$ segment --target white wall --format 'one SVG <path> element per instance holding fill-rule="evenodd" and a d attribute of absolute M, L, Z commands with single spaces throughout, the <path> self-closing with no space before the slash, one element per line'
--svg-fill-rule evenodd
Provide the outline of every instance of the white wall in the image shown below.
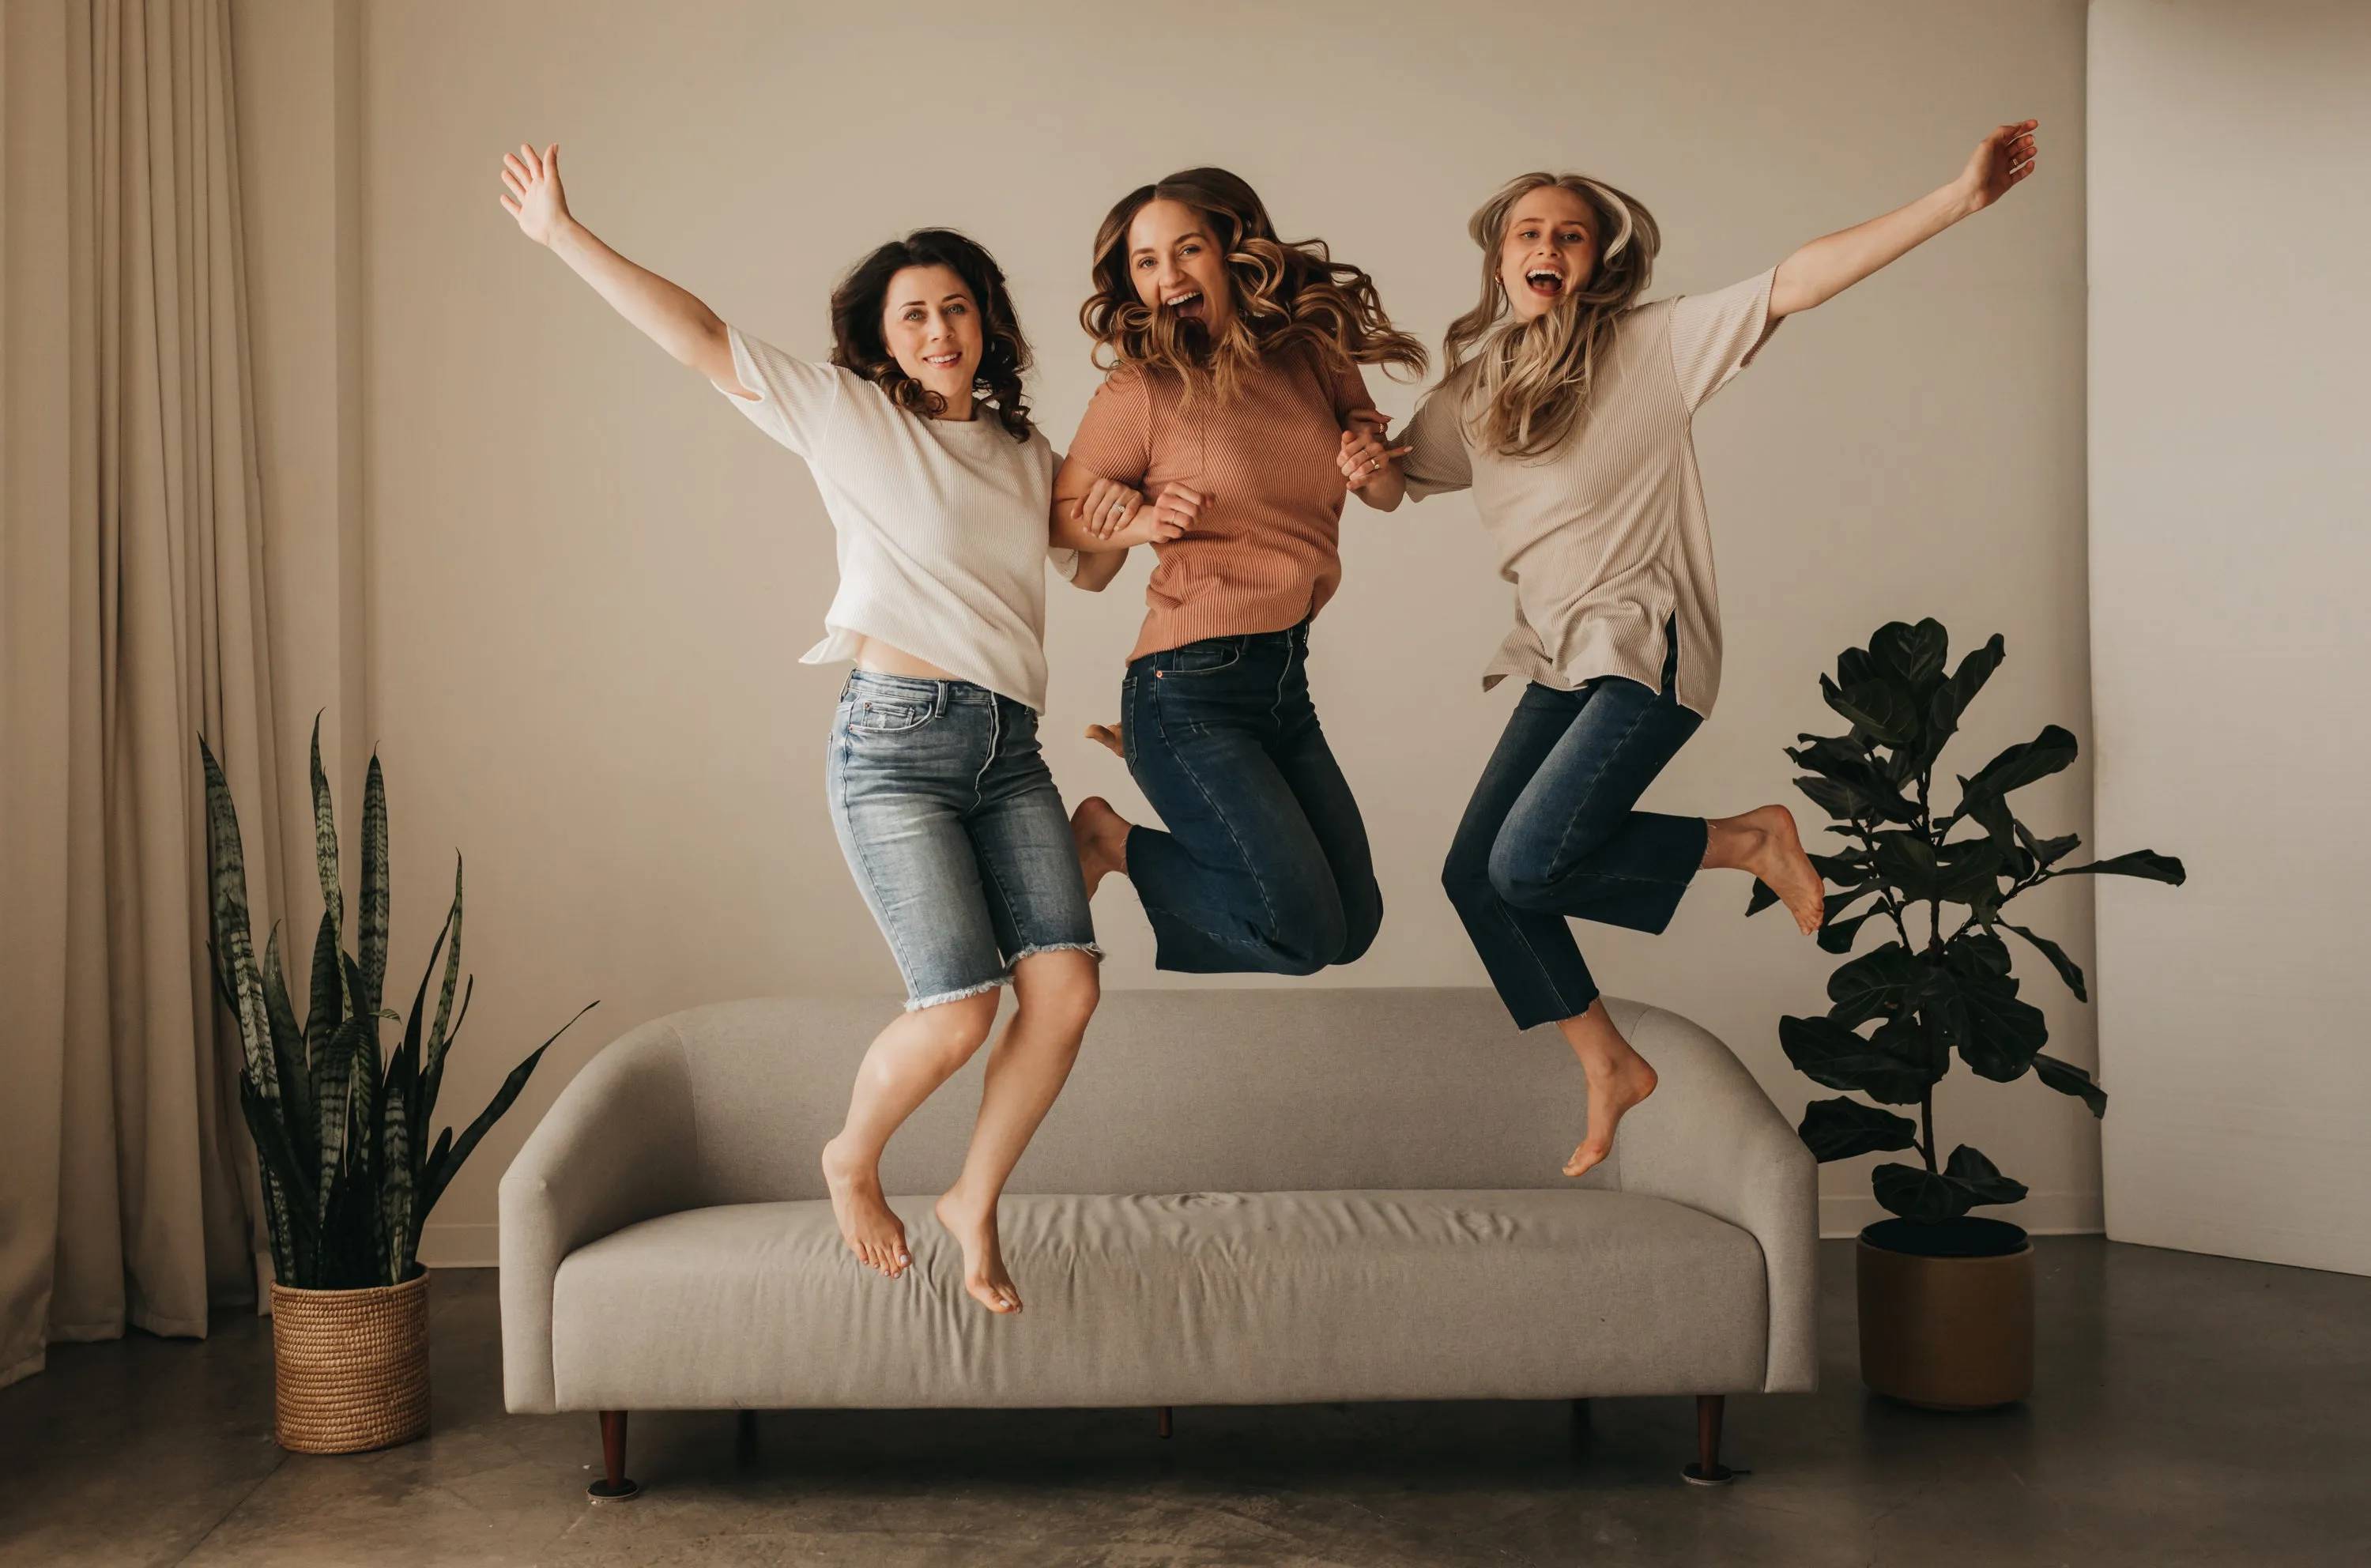
<path fill-rule="evenodd" d="M 2371 849 L 2361 784 L 2371 761 L 2363 680 L 2371 648 L 2361 596 L 2371 577 L 2371 310 L 2364 294 L 2371 240 L 2371 9 L 2349 0 L 2288 0 L 2236 6 L 2200 0 L 2099 0 L 2090 16 L 2091 588 L 2099 837 L 2111 849 L 2146 844 L 2186 859 L 2188 886 L 2114 885 L 2099 892 L 2101 1061 L 2116 1100 L 2105 1125 L 2106 1225 L 2119 1239 L 2371 1274 L 2371 968 L 2362 953 Z"/>
<path fill-rule="evenodd" d="M 1663 291 L 1716 287 L 1943 181 L 1991 124 L 2030 114 L 2043 121 L 2044 171 L 2004 205 L 1785 332 L 1700 423 L 1731 653 L 1719 710 L 1648 800 L 1663 809 L 1722 812 L 1792 796 L 1781 745 L 1830 724 L 1814 677 L 1884 618 L 1938 615 L 1964 644 L 2002 630 L 2012 652 L 1962 741 L 1964 770 L 2051 721 L 2088 732 L 2082 467 L 2082 12 L 2072 0 L 1970 6 L 1861 3 L 1507 4 L 1482 10 L 1386 0 L 1350 11 L 1215 1 L 1181 15 L 1104 5 L 876 8 L 726 0 L 671 8 L 610 0 L 363 3 L 360 53 L 364 410 L 371 716 L 394 807 L 399 972 L 425 954 L 457 845 L 469 853 L 469 956 L 482 984 L 446 1095 L 459 1113 L 584 998 L 602 997 L 445 1202 L 432 1257 L 484 1256 L 495 1180 L 525 1130 L 590 1051 L 640 1020 L 697 1001 L 768 992 L 894 988 L 896 973 L 839 859 L 821 795 L 822 741 L 839 674 L 797 665 L 831 593 L 831 536 L 806 475 L 512 229 L 494 201 L 503 146 L 558 140 L 578 213 L 603 236 L 786 348 L 821 353 L 829 283 L 872 243 L 923 222 L 964 226 L 998 252 L 1040 352 L 1035 403 L 1059 446 L 1094 386 L 1075 317 L 1094 222 L 1125 189 L 1186 164 L 1219 161 L 1252 179 L 1290 235 L 1320 235 L 1376 274 L 1395 317 L 1433 342 L 1477 284 L 1465 216 L 1507 175 L 1532 167 L 1586 168 L 1639 193 L 1664 223 Z M 1476 687 L 1509 610 L 1466 502 L 1447 499 L 1383 518 L 1349 507 L 1344 589 L 1316 636 L 1317 698 L 1375 837 L 1389 915 L 1369 958 L 1309 984 L 1483 984 L 1483 974 L 1437 883 L 1439 859 L 1514 693 Z M 1771 916 L 1746 924 L 1741 882 L 1710 879 L 1660 940 L 1585 928 L 1586 948 L 1609 988 L 1685 1010 L 1730 1040 L 1790 1115 L 1811 1092 L 1776 1050 L 1777 1015 L 1821 1009 L 1829 961 Z M 1960 1074 L 1944 1086 L 1943 1136 L 1976 1144 L 2036 1189 L 2021 1217 L 2040 1228 L 2097 1228 L 2097 1132 L 2078 1105 L 2032 1084 L 1981 1085 Z M 1112 710 L 1145 565 L 1100 599 L 1057 591 L 1048 755 L 1064 792 L 1137 802 L 1117 763 L 1076 736 Z M 1165 985 L 1128 887 L 1113 882 L 1097 906 L 1111 986 Z M 2045 975 L 2031 983 L 2069 1059 L 2092 1061 L 2091 1019 Z M 2033 791 L 2038 821 L 2088 831 L 2088 766 Z M 2030 914 L 2089 960 L 2089 890 L 2076 886 Z M 1824 1172 L 1833 1227 L 1874 1217 L 1859 1161 Z"/>

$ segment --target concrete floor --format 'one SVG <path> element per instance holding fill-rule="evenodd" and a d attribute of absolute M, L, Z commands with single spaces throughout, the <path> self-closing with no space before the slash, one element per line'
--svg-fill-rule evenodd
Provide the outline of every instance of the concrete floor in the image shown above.
<path fill-rule="evenodd" d="M 1823 1389 L 1815 1396 L 1731 1398 L 1728 1458 L 1755 1472 L 1725 1492 L 1685 1487 L 1676 1472 L 1692 1449 L 1693 1405 L 1683 1399 L 1598 1401 L 1588 1442 L 1574 1446 L 1562 1403 L 1179 1410 L 1175 1439 L 1160 1442 L 1151 1412 L 778 1413 L 760 1417 L 755 1451 L 738 1454 L 734 1417 L 721 1413 L 636 1415 L 631 1435 L 641 1499 L 593 1506 L 583 1493 L 598 1449 L 592 1416 L 509 1417 L 501 1410 L 497 1312 L 491 1272 L 447 1272 L 434 1282 L 434 1431 L 423 1443 L 341 1459 L 286 1456 L 272 1444 L 269 1329 L 236 1317 L 202 1343 L 146 1338 L 53 1349 L 49 1371 L 0 1392 L 0 1562 L 64 1564 L 2370 1564 L 2371 1281 L 2072 1239 L 2042 1239 L 2041 1248 L 2041 1389 L 2027 1406 L 1975 1417 L 1922 1413 L 1869 1397 L 1856 1382 L 1849 1243 L 1824 1247 Z"/>

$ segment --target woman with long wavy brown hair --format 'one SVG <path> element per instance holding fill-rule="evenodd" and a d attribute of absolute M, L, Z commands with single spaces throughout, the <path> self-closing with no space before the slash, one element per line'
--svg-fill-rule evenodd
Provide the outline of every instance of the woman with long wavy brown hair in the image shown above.
<path fill-rule="evenodd" d="M 795 358 L 724 322 L 700 299 L 613 251 L 569 213 L 554 147 L 505 156 L 503 208 L 659 346 L 708 378 L 758 427 L 807 461 L 838 536 L 840 578 L 820 641 L 803 663 L 850 662 L 826 753 L 828 804 L 845 858 L 907 983 L 907 1009 L 877 1035 L 859 1067 L 843 1128 L 821 1150 L 822 1173 L 846 1248 L 884 1276 L 902 1275 L 913 1260 L 905 1222 L 883 1195 L 878 1160 L 895 1130 L 988 1040 L 1007 983 L 1018 1007 L 989 1056 L 976 1129 L 960 1174 L 932 1211 L 961 1247 L 966 1292 L 998 1314 L 1023 1309 L 1001 1252 L 996 1209 L 1004 1182 L 1067 1078 L 1099 995 L 1097 947 L 1074 842 L 1035 733 L 1047 677 L 1042 639 L 1053 454 L 1022 398 L 1029 356 L 1001 271 L 984 248 L 953 230 L 923 229 L 880 246 L 852 267 L 830 297 L 833 348 L 827 364 Z M 1101 588 L 1116 564 L 1062 558 L 1081 587 Z"/>
<path fill-rule="evenodd" d="M 1341 577 L 1336 534 L 1347 492 L 1386 508 L 1399 501 L 1403 480 L 1359 371 L 1367 363 L 1423 369 L 1422 345 L 1393 327 L 1366 272 L 1332 258 L 1323 241 L 1283 242 L 1252 187 L 1225 170 L 1201 167 L 1132 190 L 1110 210 L 1094 241 L 1093 293 L 1081 316 L 1109 374 L 1087 411 L 1055 484 L 1054 542 L 1092 555 L 1149 542 L 1160 559 L 1146 590 L 1149 613 L 1126 669 L 1119 750 L 1166 829 L 1130 825 L 1099 797 L 1082 802 L 1072 822 L 1090 893 L 1110 870 L 1131 878 L 1158 939 L 1157 964 L 1173 971 L 1306 974 L 1363 955 L 1382 923 L 1382 899 L 1359 809 L 1317 722 L 1305 677 L 1310 629 Z"/>
<path fill-rule="evenodd" d="M 1708 526 L 1690 429 L 1694 411 L 1751 361 L 1782 317 L 1813 307 L 2002 196 L 2034 167 L 2033 121 L 1993 131 L 1954 180 L 1896 212 L 1804 245 L 1775 268 L 1719 292 L 1642 304 L 1660 239 L 1654 220 L 1635 198 L 1587 176 L 1529 174 L 1509 182 L 1474 214 L 1468 230 L 1482 252 L 1482 299 L 1446 335 L 1447 374 L 1410 422 L 1406 494 L 1469 488 L 1517 599 L 1516 624 L 1482 676 L 1485 688 L 1511 674 L 1528 683 L 1461 823 L 1442 881 L 1506 1005 L 1522 1028 L 1554 1021 L 1579 1056 L 1589 1085 L 1586 1135 L 1564 1170 L 1576 1177 L 1608 1156 L 1620 1116 L 1655 1089 L 1655 1073 L 1612 1024 L 1567 923 L 1569 917 L 1660 933 L 1699 869 L 1742 869 L 1784 903 L 1807 935 L 1822 928 L 1825 893 L 1784 805 L 1712 820 L 1636 811 L 1641 794 L 1710 712 L 1719 680 L 1721 640 Z"/>

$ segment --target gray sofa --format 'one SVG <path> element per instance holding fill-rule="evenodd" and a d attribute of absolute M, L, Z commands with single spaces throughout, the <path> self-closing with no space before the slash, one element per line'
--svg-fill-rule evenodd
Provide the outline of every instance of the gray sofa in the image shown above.
<path fill-rule="evenodd" d="M 1613 1015 L 1660 1075 L 1660 1090 L 1624 1122 L 1613 1159 L 1578 1183 L 1559 1172 L 1584 1124 L 1582 1074 L 1555 1031 L 1519 1032 L 1486 990 L 1299 987 L 1113 992 L 1105 998 L 1070 1082 L 1016 1171 L 1000 1210 L 1007 1261 L 1026 1304 L 1020 1317 L 994 1318 L 961 1289 L 960 1252 L 929 1211 L 955 1173 L 977 1098 L 977 1061 L 925 1106 L 891 1144 L 883 1177 L 912 1240 L 913 1269 L 895 1282 L 866 1272 L 841 1245 L 815 1161 L 839 1120 L 859 1056 L 896 1003 L 882 997 L 773 999 L 700 1008 L 646 1023 L 602 1050 L 561 1093 L 500 1183 L 501 1295 L 507 1407 L 515 1412 L 603 1412 L 607 1490 L 624 1493 L 624 1413 L 636 1409 L 1130 1406 L 1653 1395 L 1698 1396 L 1702 1477 L 1715 1480 L 1721 1394 L 1812 1389 L 1815 1378 L 1815 1164 L 1791 1128 L 1721 1042 L 1677 1015 L 1617 1000 Z"/>

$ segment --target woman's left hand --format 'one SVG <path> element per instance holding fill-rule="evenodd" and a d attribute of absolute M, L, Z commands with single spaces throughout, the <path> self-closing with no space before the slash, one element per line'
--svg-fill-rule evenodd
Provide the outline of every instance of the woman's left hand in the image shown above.
<path fill-rule="evenodd" d="M 1387 417 L 1363 408 L 1351 412 L 1351 426 L 1342 432 L 1337 462 L 1348 491 L 1360 490 L 1411 448 L 1386 446 L 1384 437 L 1390 421 Z"/>
<path fill-rule="evenodd" d="M 1142 494 L 1134 488 L 1108 478 L 1096 478 L 1087 493 L 1073 504 L 1073 518 L 1099 539 L 1106 540 L 1129 525 L 1143 503 Z"/>
<path fill-rule="evenodd" d="M 1988 207 L 2032 173 L 2038 153 L 2034 133 L 2039 121 L 2030 120 L 1999 126 L 1978 144 L 1957 183 L 1969 213 Z"/>

